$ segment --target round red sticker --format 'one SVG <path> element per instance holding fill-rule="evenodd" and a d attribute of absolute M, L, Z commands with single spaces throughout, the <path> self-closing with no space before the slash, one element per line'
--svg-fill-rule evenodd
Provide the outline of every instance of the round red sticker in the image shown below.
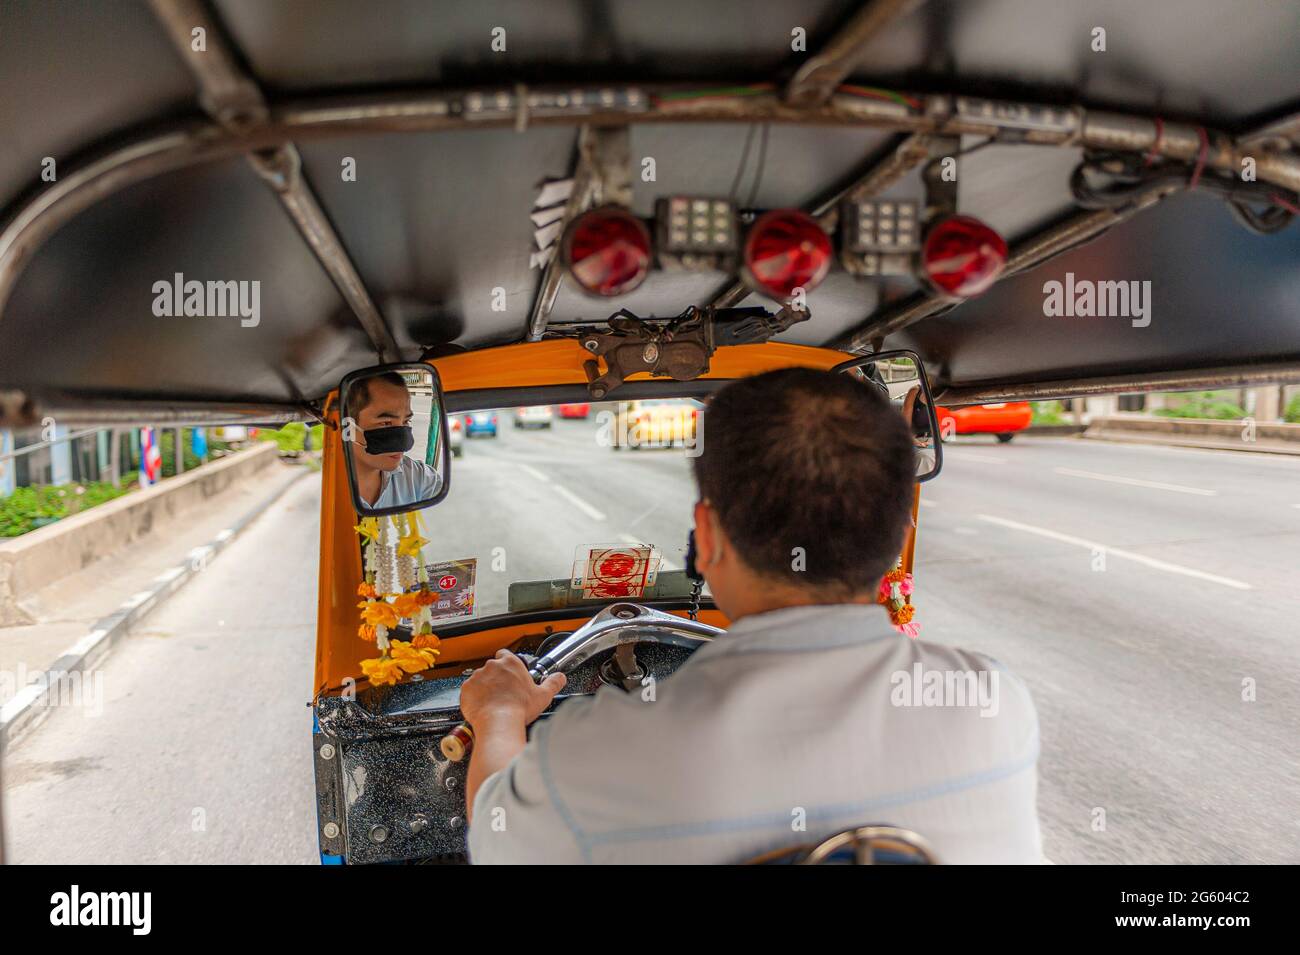
<path fill-rule="evenodd" d="M 447 574 L 439 578 L 438 585 L 441 590 L 448 590 L 454 588 L 457 582 L 457 578 L 453 575 Z"/>

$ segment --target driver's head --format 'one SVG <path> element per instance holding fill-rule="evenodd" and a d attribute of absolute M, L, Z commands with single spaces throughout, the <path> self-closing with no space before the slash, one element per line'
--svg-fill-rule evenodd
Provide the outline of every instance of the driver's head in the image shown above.
<path fill-rule="evenodd" d="M 373 454 L 367 452 L 364 432 L 373 429 L 409 425 L 412 419 L 412 412 L 410 394 L 402 376 L 394 371 L 355 382 L 350 389 L 349 410 L 356 425 L 354 432 L 354 460 L 358 466 L 384 471 L 393 471 L 398 468 L 404 455 L 400 452 Z"/>
<path fill-rule="evenodd" d="M 714 395 L 704 414 L 702 449 L 693 466 L 701 498 L 695 509 L 697 567 L 705 577 L 718 607 L 731 618 L 785 605 L 873 601 L 880 580 L 898 557 L 910 519 L 916 467 L 912 437 L 902 417 L 878 391 L 847 375 L 794 367 L 727 384 Z"/>

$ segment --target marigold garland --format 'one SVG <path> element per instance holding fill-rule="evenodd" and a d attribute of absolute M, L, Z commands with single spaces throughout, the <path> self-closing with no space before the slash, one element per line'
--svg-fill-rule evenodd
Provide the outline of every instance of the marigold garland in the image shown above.
<path fill-rule="evenodd" d="M 355 528 L 362 541 L 364 552 L 364 579 L 357 589 L 361 622 L 358 631 L 359 638 L 374 642 L 381 652 L 379 658 L 360 661 L 361 670 L 373 685 L 396 685 L 405 674 L 416 674 L 435 666 L 441 641 L 432 632 L 432 607 L 438 596 L 430 588 L 420 549 L 429 542 L 422 536 L 418 513 L 414 512 L 383 518 L 364 518 Z M 411 620 L 413 635 L 411 641 L 389 640 L 389 632 L 397 627 L 401 620 Z"/>
<path fill-rule="evenodd" d="M 901 554 L 894 567 L 882 578 L 879 593 L 879 599 L 886 607 L 890 615 L 891 622 L 895 629 L 913 639 L 919 635 L 919 624 L 914 621 L 915 610 L 909 599 L 913 591 L 913 576 L 903 569 Z"/>

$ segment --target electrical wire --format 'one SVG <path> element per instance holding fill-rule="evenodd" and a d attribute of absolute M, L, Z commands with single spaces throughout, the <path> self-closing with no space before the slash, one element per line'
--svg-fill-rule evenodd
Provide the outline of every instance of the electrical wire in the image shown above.
<path fill-rule="evenodd" d="M 734 205 L 738 197 L 740 184 L 747 165 L 754 134 L 756 130 L 755 124 L 750 124 L 748 128 L 740 162 L 728 194 L 729 201 Z"/>
<path fill-rule="evenodd" d="M 1169 162 L 1151 166 L 1150 155 L 1139 157 L 1126 154 L 1089 153 L 1071 175 L 1070 188 L 1078 205 L 1086 209 L 1113 209 L 1123 207 L 1153 188 L 1166 187 L 1206 192 L 1225 201 L 1235 219 L 1244 227 L 1259 234 L 1274 234 L 1289 225 L 1299 211 L 1296 198 L 1266 183 L 1240 181 L 1206 169 L 1208 138 L 1203 137 L 1197 161 L 1191 165 Z"/>
<path fill-rule="evenodd" d="M 920 109 L 922 105 L 921 101 L 913 97 L 887 89 L 850 84 L 842 84 L 837 88 L 836 92 L 863 97 L 894 102 L 915 109 Z"/>
<path fill-rule="evenodd" d="M 760 184 L 765 170 L 769 131 L 769 124 L 764 123 L 761 129 L 758 158 L 755 175 L 745 208 L 753 208 L 756 200 Z"/>

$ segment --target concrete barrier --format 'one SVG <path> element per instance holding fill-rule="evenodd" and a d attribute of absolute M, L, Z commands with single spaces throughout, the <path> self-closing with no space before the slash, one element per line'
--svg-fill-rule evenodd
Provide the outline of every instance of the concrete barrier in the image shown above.
<path fill-rule="evenodd" d="M 1051 436 L 1066 436 L 1080 434 L 1085 430 L 1085 426 L 1081 424 L 1065 423 L 1066 424 L 1042 425 L 1031 425 L 1023 432 L 1028 435 Z"/>
<path fill-rule="evenodd" d="M 1217 420 L 1137 415 L 1098 416 L 1092 419 L 1085 433 L 1085 437 L 1136 439 L 1147 437 L 1163 441 L 1182 440 L 1205 446 L 1239 448 L 1245 450 L 1276 450 L 1300 454 L 1300 424 L 1259 422 L 1248 419 Z"/>
<path fill-rule="evenodd" d="M 129 494 L 0 544 L 0 627 L 35 623 L 18 602 L 51 582 L 118 551 L 160 529 L 236 483 L 257 473 L 279 459 L 274 442 L 264 442 L 153 486 Z"/>

